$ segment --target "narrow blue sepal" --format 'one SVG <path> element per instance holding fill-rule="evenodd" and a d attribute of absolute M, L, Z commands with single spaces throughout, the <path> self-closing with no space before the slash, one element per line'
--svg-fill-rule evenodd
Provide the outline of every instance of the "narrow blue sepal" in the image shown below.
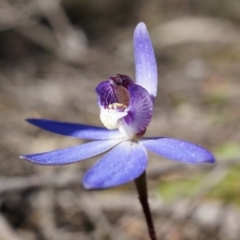
<path fill-rule="evenodd" d="M 84 139 L 106 139 L 119 138 L 123 135 L 117 130 L 109 130 L 105 128 L 87 125 L 83 124 L 64 122 L 57 121 L 45 119 L 26 119 L 26 121 L 35 126 L 50 132 L 54 133 L 71 137 L 79 138 Z"/>

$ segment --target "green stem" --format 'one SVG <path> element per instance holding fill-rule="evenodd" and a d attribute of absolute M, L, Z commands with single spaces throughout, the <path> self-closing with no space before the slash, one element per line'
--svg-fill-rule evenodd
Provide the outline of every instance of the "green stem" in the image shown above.
<path fill-rule="evenodd" d="M 157 239 L 153 222 L 152 217 L 150 210 L 148 201 L 147 188 L 146 176 L 146 172 L 144 170 L 144 173 L 138 177 L 135 181 L 136 186 L 138 193 L 140 202 L 144 213 L 148 229 L 149 236 L 151 240 L 157 240 Z"/>

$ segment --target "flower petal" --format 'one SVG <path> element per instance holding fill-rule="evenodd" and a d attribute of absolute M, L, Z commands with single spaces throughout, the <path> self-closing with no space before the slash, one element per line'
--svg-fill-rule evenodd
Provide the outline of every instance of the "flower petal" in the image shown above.
<path fill-rule="evenodd" d="M 141 22 L 137 26 L 134 32 L 134 51 L 135 63 L 136 79 L 136 83 L 140 85 L 146 89 L 154 100 L 157 94 L 157 85 L 158 81 L 157 66 L 155 57 L 154 52 L 150 38 L 145 24 Z"/>
<path fill-rule="evenodd" d="M 151 120 L 153 111 L 153 103 L 149 94 L 144 88 L 138 85 L 134 84 L 129 86 L 130 102 L 129 108 L 127 109 L 128 113 L 124 118 L 124 120 L 122 124 L 122 129 L 129 135 L 137 134 L 145 130 L 149 124 Z"/>
<path fill-rule="evenodd" d="M 104 81 L 99 84 L 96 89 L 96 92 L 98 96 L 98 104 L 100 108 L 107 108 L 110 104 L 118 102 L 118 101 L 115 94 L 113 89 L 109 81 Z"/>
<path fill-rule="evenodd" d="M 26 119 L 26 121 L 33 125 L 45 130 L 48 131 L 58 134 L 73 137 L 85 139 L 106 139 L 119 138 L 123 135 L 117 130 L 107 130 L 109 129 L 99 127 L 81 124 L 64 122 L 60 122 L 51 120 L 43 119 Z"/>
<path fill-rule="evenodd" d="M 95 156 L 104 152 L 110 149 L 116 145 L 122 140 L 119 139 L 117 139 L 112 140 L 105 140 L 95 141 L 67 148 L 57 150 L 48 152 L 34 154 L 24 155 L 20 157 L 30 161 L 36 164 L 45 165 L 61 165 L 68 164 L 87 159 L 88 158 Z"/>
<path fill-rule="evenodd" d="M 98 98 L 98 104 L 100 108 L 108 108 L 110 104 L 116 103 L 120 103 L 128 106 L 129 104 L 129 97 L 128 90 L 127 90 L 129 85 L 134 84 L 134 82 L 131 78 L 126 75 L 118 74 L 115 75 L 110 77 L 108 81 L 104 81 L 99 84 L 96 89 L 96 91 Z"/>
<path fill-rule="evenodd" d="M 101 189 L 113 187 L 119 185 L 124 184 L 133 180 L 140 176 L 146 168 L 147 164 L 147 154 L 145 149 L 139 144 L 130 141 L 126 141 L 121 143 L 114 148 L 110 151 L 99 161 L 91 168 L 87 172 L 83 178 L 83 186 L 87 189 Z"/>
<path fill-rule="evenodd" d="M 191 143 L 180 140 L 168 138 L 155 138 L 150 139 L 144 139 L 140 141 L 143 146 L 147 149 L 151 151 L 164 157 L 182 162 L 191 163 L 203 163 L 207 162 L 211 163 L 215 162 L 215 160 L 212 154 L 207 150 L 201 147 Z"/>

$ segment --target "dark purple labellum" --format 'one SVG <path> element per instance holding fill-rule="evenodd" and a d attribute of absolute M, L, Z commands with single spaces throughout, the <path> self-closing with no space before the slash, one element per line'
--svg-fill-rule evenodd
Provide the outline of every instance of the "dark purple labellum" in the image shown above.
<path fill-rule="evenodd" d="M 108 81 L 101 82 L 97 87 L 96 90 L 99 100 L 98 99 L 99 104 L 105 108 L 109 108 L 110 105 L 118 103 L 123 105 L 126 107 L 128 106 L 130 101 L 130 97 L 128 91 L 128 89 L 129 85 L 134 84 L 133 80 L 131 80 L 128 76 L 120 74 L 116 74 L 116 75 L 110 77 Z M 118 109 L 121 111 L 124 109 Z"/>
<path fill-rule="evenodd" d="M 108 108 L 109 105 L 114 103 L 117 102 L 117 98 L 114 92 L 112 87 L 109 82 L 110 81 L 103 81 L 105 82 L 101 82 L 97 87 L 96 90 L 98 97 L 98 103 L 101 107 Z"/>

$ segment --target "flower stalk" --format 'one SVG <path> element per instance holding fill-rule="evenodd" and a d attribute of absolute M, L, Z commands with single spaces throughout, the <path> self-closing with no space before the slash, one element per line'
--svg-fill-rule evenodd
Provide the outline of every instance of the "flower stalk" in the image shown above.
<path fill-rule="evenodd" d="M 152 216 L 149 205 L 148 201 L 147 186 L 146 175 L 146 171 L 144 171 L 135 181 L 136 186 L 138 193 L 139 200 L 141 204 L 145 217 L 148 229 L 148 233 L 151 240 L 157 240 L 157 238 L 153 221 Z"/>

